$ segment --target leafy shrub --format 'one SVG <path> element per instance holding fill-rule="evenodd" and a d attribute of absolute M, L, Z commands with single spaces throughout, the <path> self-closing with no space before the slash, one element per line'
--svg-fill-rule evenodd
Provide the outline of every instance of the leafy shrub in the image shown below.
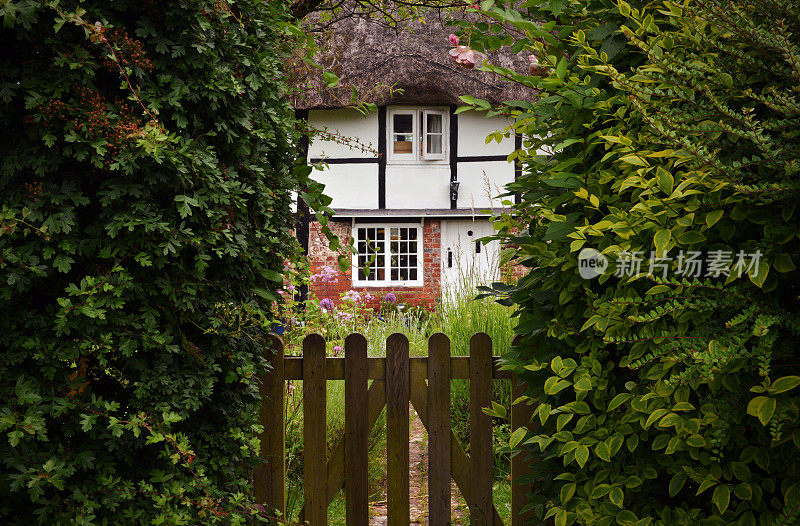
<path fill-rule="evenodd" d="M 281 74 L 286 25 L 283 2 L 177 2 L 89 1 L 73 12 L 60 2 L 12 1 L 0 5 L 5 28 L 0 35 L 0 371 L 2 377 L 0 515 L 5 523 L 210 523 L 241 524 L 252 511 L 248 498 L 250 470 L 256 459 L 257 374 L 264 350 L 262 344 L 285 259 L 292 257 L 290 195 L 305 172 L 292 172 L 296 141 Z"/>
<path fill-rule="evenodd" d="M 538 517 L 551 517 L 555 524 L 790 524 L 800 514 L 800 445 L 797 350 L 797 216 L 800 50 L 798 4 L 780 0 L 647 3 L 603 0 L 527 2 L 521 12 L 492 1 L 482 3 L 487 17 L 501 23 L 478 22 L 471 29 L 471 46 L 488 51 L 505 44 L 530 51 L 539 65 L 529 76 L 490 65 L 485 68 L 543 91 L 536 102 L 512 101 L 494 110 L 514 116 L 513 131 L 524 134 L 524 148 L 513 155 L 524 164 L 524 174 L 508 188 L 522 195 L 515 216 L 505 216 L 501 237 L 519 247 L 506 253 L 530 269 L 509 294 L 520 310 L 517 332 L 525 338 L 509 355 L 508 365 L 529 382 L 528 394 L 538 401 L 535 433 L 511 440 L 536 457 L 535 507 Z M 591 281 L 578 275 L 579 252 L 591 246 L 611 261 L 605 273 Z M 708 256 L 731 254 L 686 275 L 689 251 Z M 638 251 L 644 256 L 641 271 L 623 272 Z M 488 103 L 466 99 L 471 105 L 488 110 Z M 739 250 L 748 255 L 739 266 Z"/>

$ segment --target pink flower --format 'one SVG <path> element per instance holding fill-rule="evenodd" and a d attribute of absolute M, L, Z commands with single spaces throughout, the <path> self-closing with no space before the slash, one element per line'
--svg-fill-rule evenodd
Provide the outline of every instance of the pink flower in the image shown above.
<path fill-rule="evenodd" d="M 454 34 L 450 34 L 449 37 L 449 41 L 452 46 L 458 46 L 459 44 L 459 37 Z"/>
<path fill-rule="evenodd" d="M 539 63 L 537 58 L 535 55 L 531 54 L 532 55 L 529 55 L 530 66 L 533 67 L 539 67 Z"/>
<path fill-rule="evenodd" d="M 323 283 L 338 283 L 337 272 L 332 266 L 325 265 L 319 268 L 317 273 L 310 277 L 310 281 L 313 283 L 320 281 Z"/>
<path fill-rule="evenodd" d="M 295 289 L 294 285 L 290 283 L 286 288 L 287 290 L 291 292 L 295 290 Z"/>
<path fill-rule="evenodd" d="M 334 356 L 338 356 L 343 350 L 344 349 L 340 346 L 334 346 L 333 349 L 333 354 Z"/>
<path fill-rule="evenodd" d="M 346 292 L 343 296 L 342 299 L 346 301 L 349 301 L 353 303 L 360 303 L 362 300 L 360 293 L 356 291 L 351 289 Z"/>
<path fill-rule="evenodd" d="M 477 63 L 477 54 L 474 50 L 467 46 L 457 46 L 450 50 L 449 54 L 456 63 L 468 69 L 473 68 Z"/>

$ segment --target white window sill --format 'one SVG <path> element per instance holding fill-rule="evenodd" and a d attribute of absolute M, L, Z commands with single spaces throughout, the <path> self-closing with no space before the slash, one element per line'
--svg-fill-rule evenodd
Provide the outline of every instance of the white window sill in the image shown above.
<path fill-rule="evenodd" d="M 352 284 L 353 287 L 370 288 L 384 288 L 388 287 L 405 288 L 419 288 L 424 286 L 424 281 L 416 281 L 412 282 L 408 281 L 380 281 L 378 282 L 374 281 L 364 282 L 354 281 Z"/>

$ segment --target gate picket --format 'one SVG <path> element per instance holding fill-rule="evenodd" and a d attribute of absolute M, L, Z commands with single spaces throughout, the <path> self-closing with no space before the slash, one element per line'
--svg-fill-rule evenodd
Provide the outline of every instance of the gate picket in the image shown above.
<path fill-rule="evenodd" d="M 471 524 L 493 526 L 492 478 L 493 458 L 491 419 L 482 409 L 491 405 L 492 385 L 492 341 L 486 333 L 476 333 L 470 340 L 470 486 L 472 494 Z"/>
<path fill-rule="evenodd" d="M 407 526 L 410 518 L 409 461 L 409 342 L 405 335 L 394 333 L 387 339 L 386 354 L 387 451 L 387 506 L 388 526 Z"/>
<path fill-rule="evenodd" d="M 451 509 L 450 470 L 450 434 L 451 430 L 450 417 L 450 340 L 446 335 L 439 333 L 430 336 L 429 343 L 428 374 L 429 379 L 428 390 L 429 394 L 427 402 L 428 412 L 428 421 L 426 425 L 428 432 L 428 457 L 429 525 L 434 526 L 450 524 Z"/>
<path fill-rule="evenodd" d="M 303 342 L 303 387 L 304 435 L 304 484 L 305 520 L 312 526 L 326 526 L 328 502 L 327 497 L 327 477 L 321 476 L 327 472 L 326 453 L 327 449 L 326 432 L 326 393 L 325 342 L 321 335 L 313 334 L 306 337 Z"/>
<path fill-rule="evenodd" d="M 345 460 L 346 481 L 345 485 L 346 505 L 346 525 L 365 525 L 368 521 L 368 449 L 367 352 L 367 339 L 359 334 L 351 334 L 345 340 L 345 447 L 346 451 Z"/>

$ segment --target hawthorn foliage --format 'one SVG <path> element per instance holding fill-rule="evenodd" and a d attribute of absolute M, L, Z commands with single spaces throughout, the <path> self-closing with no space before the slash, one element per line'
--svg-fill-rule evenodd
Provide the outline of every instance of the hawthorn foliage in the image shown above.
<path fill-rule="evenodd" d="M 691 524 L 784 525 L 800 521 L 800 380 L 798 360 L 798 188 L 800 184 L 800 7 L 790 0 L 720 1 L 531 0 L 514 8 L 489 0 L 482 3 L 483 21 L 461 28 L 473 47 L 487 51 L 506 44 L 535 55 L 544 70 L 529 76 L 488 64 L 484 68 L 542 91 L 538 101 L 510 101 L 498 108 L 465 97 L 470 106 L 515 117 L 511 130 L 524 135 L 524 147 L 511 156 L 524 164 L 523 175 L 507 188 L 521 195 L 514 214 L 501 218 L 499 239 L 513 244 L 504 253 L 530 269 L 516 286 L 494 289 L 518 305 L 520 344 L 511 351 L 506 365 L 527 381 L 529 398 L 536 402 L 535 431 L 514 433 L 510 445 L 535 459 L 534 513 L 561 526 L 572 524 Z M 605 274 L 591 281 L 578 275 L 578 253 L 586 247 L 597 249 L 611 261 Z M 716 253 L 733 254 L 733 259 L 689 273 L 679 253 L 699 252 L 704 260 Z M 625 252 L 643 254 L 642 272 L 620 272 Z M 736 267 L 738 252 L 761 254 L 759 266 Z"/>
<path fill-rule="evenodd" d="M 296 257 L 289 193 L 300 188 L 310 170 L 294 168 L 297 138 L 291 110 L 284 101 L 283 60 L 295 32 L 282 2 L 210 0 L 81 2 L 13 0 L 0 3 L 0 293 L 0 519 L 7 524 L 38 522 L 44 524 L 242 523 L 255 512 L 249 492 L 251 466 L 257 461 L 257 373 L 263 366 L 264 341 L 285 262 Z"/>

